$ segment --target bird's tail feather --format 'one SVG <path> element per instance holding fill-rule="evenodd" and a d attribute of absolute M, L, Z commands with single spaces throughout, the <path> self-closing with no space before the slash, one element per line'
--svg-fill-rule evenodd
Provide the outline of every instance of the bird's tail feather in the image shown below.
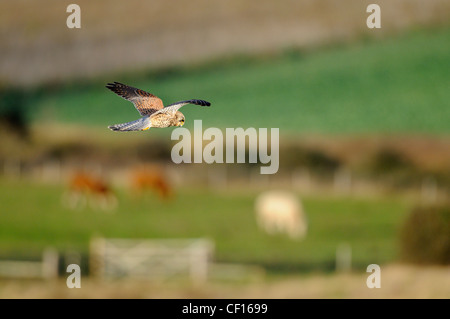
<path fill-rule="evenodd" d="M 139 131 L 146 130 L 150 128 L 150 122 L 148 118 L 140 118 L 140 119 L 133 121 L 125 123 L 112 125 L 107 127 L 114 131 Z"/>

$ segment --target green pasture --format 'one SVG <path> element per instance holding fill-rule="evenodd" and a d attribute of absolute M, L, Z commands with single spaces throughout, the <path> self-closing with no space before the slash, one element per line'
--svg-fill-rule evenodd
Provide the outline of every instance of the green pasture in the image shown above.
<path fill-rule="evenodd" d="M 400 36 L 367 41 L 361 40 L 350 44 L 306 50 L 291 49 L 281 53 L 256 57 L 236 57 L 198 65 L 175 67 L 168 69 L 131 72 L 127 74 L 104 76 L 100 79 L 43 87 L 34 91 L 32 99 L 26 99 L 25 104 L 33 121 L 58 121 L 75 124 L 86 124 L 103 127 L 111 124 L 134 120 L 139 116 L 131 104 L 123 100 L 104 87 L 107 82 L 118 81 L 147 90 L 162 98 L 166 105 L 182 99 L 199 98 L 213 102 L 210 108 L 188 106 L 182 109 L 187 118 L 186 127 L 192 129 L 194 119 L 203 119 L 206 127 L 280 127 L 282 133 L 340 133 L 344 134 L 361 133 L 408 133 L 447 134 L 450 130 L 450 28 L 423 31 L 416 31 Z"/>
<path fill-rule="evenodd" d="M 344 243 L 350 244 L 353 250 L 353 264 L 356 269 L 364 269 L 368 264 L 398 261 L 398 229 L 409 210 L 409 204 L 402 200 L 393 198 L 363 199 L 323 197 L 303 197 L 303 203 L 309 223 L 308 237 L 300 241 L 292 240 L 283 235 L 270 236 L 258 229 L 253 209 L 256 193 L 252 191 L 215 192 L 199 189 L 191 190 L 179 189 L 171 202 L 164 202 L 151 192 L 141 199 L 136 199 L 125 189 L 118 189 L 119 207 L 113 214 L 87 208 L 79 211 L 70 210 L 61 206 L 61 197 L 64 191 L 64 186 L 49 186 L 25 182 L 14 182 L 2 180 L 0 184 L 0 257 L 11 256 L 39 256 L 44 247 L 54 246 L 62 253 L 73 249 L 87 255 L 89 248 L 89 241 L 92 236 L 102 236 L 112 238 L 211 238 L 215 243 L 215 260 L 223 262 L 239 262 L 264 266 L 270 272 L 282 273 L 293 271 L 328 271 L 333 269 L 337 245 Z"/>

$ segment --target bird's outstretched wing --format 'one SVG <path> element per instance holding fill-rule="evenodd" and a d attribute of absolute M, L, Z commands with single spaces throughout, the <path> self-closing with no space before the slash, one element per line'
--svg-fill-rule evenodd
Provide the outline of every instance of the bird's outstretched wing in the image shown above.
<path fill-rule="evenodd" d="M 150 121 L 148 116 L 146 116 L 134 121 L 129 122 L 125 123 L 112 125 L 107 127 L 114 131 L 139 131 L 146 130 L 150 128 Z"/>
<path fill-rule="evenodd" d="M 211 103 L 204 100 L 194 99 L 190 99 L 192 100 L 187 100 L 174 103 L 167 106 L 159 110 L 157 113 L 174 113 L 183 106 L 189 104 L 191 104 L 203 106 L 208 106 L 208 108 L 211 104 Z"/>
<path fill-rule="evenodd" d="M 141 116 L 150 115 L 160 110 L 164 107 L 161 99 L 154 95 L 145 91 L 117 82 L 112 83 L 107 83 L 106 87 L 115 93 L 128 101 L 132 102 L 141 115 Z"/>

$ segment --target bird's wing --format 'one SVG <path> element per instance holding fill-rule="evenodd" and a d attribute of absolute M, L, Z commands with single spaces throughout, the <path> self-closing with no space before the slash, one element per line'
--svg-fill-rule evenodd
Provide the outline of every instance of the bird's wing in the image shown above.
<path fill-rule="evenodd" d="M 135 107 L 139 112 L 141 116 L 150 115 L 160 110 L 164 107 L 161 99 L 154 95 L 145 91 L 124 84 L 117 82 L 112 83 L 107 83 L 106 87 L 118 95 L 127 100 L 133 103 Z"/>
<path fill-rule="evenodd" d="M 137 120 L 125 123 L 112 125 L 107 127 L 114 131 L 139 131 L 146 130 L 150 128 L 150 121 L 148 115 Z"/>
<path fill-rule="evenodd" d="M 187 100 L 174 103 L 167 106 L 161 109 L 157 112 L 158 114 L 163 113 L 174 113 L 183 106 L 189 104 L 191 104 L 203 106 L 208 106 L 208 108 L 211 104 L 212 103 L 203 100 L 194 99 L 188 100 Z"/>

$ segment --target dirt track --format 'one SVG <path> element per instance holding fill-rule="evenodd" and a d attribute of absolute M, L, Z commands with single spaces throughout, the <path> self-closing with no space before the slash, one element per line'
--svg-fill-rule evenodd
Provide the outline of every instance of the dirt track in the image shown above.
<path fill-rule="evenodd" d="M 240 283 L 218 283 L 196 286 L 186 283 L 181 284 L 173 282 L 165 283 L 136 282 L 130 281 L 100 282 L 90 279 L 82 280 L 80 289 L 68 289 L 64 279 L 53 282 L 31 281 L 0 281 L 0 298 L 146 298 L 168 299 L 173 298 L 235 298 L 239 299 L 256 298 L 280 299 L 329 298 L 431 298 L 446 299 L 450 298 L 450 272 L 448 267 L 428 267 L 424 268 L 398 265 L 381 266 L 381 288 L 370 289 L 365 285 L 369 273 L 357 274 L 295 276 L 284 279 L 274 279 L 246 284 Z"/>

